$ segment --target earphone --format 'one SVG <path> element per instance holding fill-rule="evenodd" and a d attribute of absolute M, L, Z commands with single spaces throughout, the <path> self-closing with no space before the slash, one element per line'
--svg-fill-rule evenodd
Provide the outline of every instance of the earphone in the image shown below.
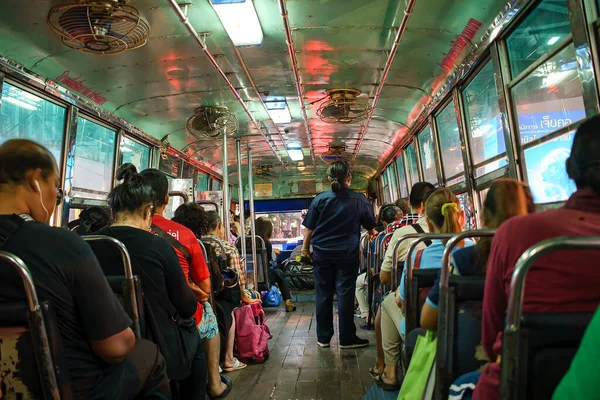
<path fill-rule="evenodd" d="M 43 199 L 41 188 L 38 181 L 36 180 L 34 181 L 37 188 L 39 194 L 40 200 L 41 205 L 46 214 L 45 222 L 47 223 L 49 218 L 49 213 L 47 209 L 44 204 Z"/>

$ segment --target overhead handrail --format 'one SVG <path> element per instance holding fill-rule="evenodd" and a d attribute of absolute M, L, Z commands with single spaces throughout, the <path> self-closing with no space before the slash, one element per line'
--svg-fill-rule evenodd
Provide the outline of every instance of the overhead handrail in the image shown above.
<path fill-rule="evenodd" d="M 141 332 L 139 311 L 137 300 L 133 276 L 131 259 L 128 251 L 125 245 L 117 239 L 110 236 L 100 235 L 89 235 L 82 237 L 84 241 L 91 242 L 106 242 L 116 247 L 122 259 L 127 292 L 126 294 L 130 300 L 132 309 L 131 309 L 133 324 L 133 328 L 136 338 L 141 338 Z"/>
<path fill-rule="evenodd" d="M 0 251 L 0 261 L 10 265 L 17 271 L 23 283 L 29 308 L 29 322 L 32 335 L 34 353 L 38 360 L 37 365 L 43 393 L 44 399 L 60 400 L 60 395 L 57 380 L 54 368 L 54 364 L 50 350 L 50 346 L 44 320 L 31 273 L 22 259 L 11 253 L 4 251 Z"/>
<path fill-rule="evenodd" d="M 472 238 L 493 237 L 496 231 L 495 229 L 485 229 L 462 232 L 457 234 L 447 242 L 442 258 L 440 286 L 440 294 L 438 307 L 437 348 L 436 365 L 437 369 L 438 389 L 442 392 L 442 397 L 447 398 L 449 388 L 452 382 L 447 380 L 453 375 L 451 369 L 453 360 L 449 351 L 449 345 L 454 339 L 450 337 L 450 333 L 448 328 L 450 324 L 449 305 L 449 299 L 450 293 L 449 289 L 451 256 L 455 247 L 466 238 Z"/>
<path fill-rule="evenodd" d="M 515 266 L 512 276 L 509 292 L 506 324 L 504 329 L 503 344 L 507 349 L 502 351 L 504 356 L 501 363 L 501 383 L 501 395 L 501 399 L 512 399 L 512 394 L 516 393 L 518 384 L 518 361 L 520 349 L 520 337 L 519 332 L 521 327 L 522 311 L 526 277 L 530 268 L 542 255 L 559 250 L 600 250 L 600 237 L 558 237 L 542 241 L 531 247 L 520 256 Z"/>

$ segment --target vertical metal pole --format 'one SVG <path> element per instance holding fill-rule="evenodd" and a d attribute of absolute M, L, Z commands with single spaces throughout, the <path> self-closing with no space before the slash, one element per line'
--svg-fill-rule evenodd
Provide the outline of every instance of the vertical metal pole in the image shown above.
<path fill-rule="evenodd" d="M 112 187 L 114 188 L 117 182 L 116 175 L 117 169 L 122 165 L 121 160 L 122 153 L 120 147 L 121 149 L 121 143 L 122 137 L 124 134 L 124 130 L 120 129 L 116 132 L 115 139 L 116 144 L 114 152 L 113 169 L 113 178 Z"/>
<path fill-rule="evenodd" d="M 228 164 L 227 132 L 226 128 L 224 128 L 223 137 L 223 158 L 222 162 L 223 168 L 223 181 L 222 185 L 223 193 L 223 224 L 225 232 L 223 240 L 229 243 L 230 231 L 230 212 L 229 189 Z"/>
<path fill-rule="evenodd" d="M 76 141 L 78 118 L 78 108 L 70 104 L 67 109 L 67 117 L 65 131 L 65 141 L 63 146 L 62 161 L 62 169 L 61 173 L 63 184 L 64 197 L 60 217 L 60 226 L 67 227 L 69 220 L 69 216 L 71 197 L 72 182 L 74 171 L 74 157 Z"/>
<path fill-rule="evenodd" d="M 246 250 L 246 234 L 244 214 L 244 200 L 243 187 L 242 164 L 241 141 L 238 137 L 236 140 L 237 165 L 238 177 L 238 193 L 240 213 L 240 229 L 241 251 L 241 255 L 244 263 L 244 267 L 246 270 L 246 259 L 247 255 Z"/>
<path fill-rule="evenodd" d="M 256 243 L 255 222 L 254 199 L 253 176 L 253 167 L 251 150 L 248 146 L 247 152 L 248 166 L 249 203 L 250 217 L 250 224 L 251 242 L 252 246 L 251 248 L 253 259 L 252 257 L 253 271 L 254 271 L 253 278 L 254 287 L 255 291 L 257 287 L 257 273 L 259 272 L 257 266 L 257 252 Z"/>
<path fill-rule="evenodd" d="M 444 177 L 441 159 L 441 150 L 439 138 L 437 128 L 437 122 L 434 116 L 430 114 L 429 121 L 429 127 L 431 131 L 431 134 L 433 142 L 435 160 L 436 170 L 438 181 L 439 186 L 442 186 L 444 183 Z"/>

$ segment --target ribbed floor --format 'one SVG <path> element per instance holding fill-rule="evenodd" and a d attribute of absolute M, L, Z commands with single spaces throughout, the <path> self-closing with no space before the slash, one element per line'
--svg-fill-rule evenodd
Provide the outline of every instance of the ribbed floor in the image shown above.
<path fill-rule="evenodd" d="M 318 348 L 316 334 L 315 307 L 314 302 L 297 303 L 297 312 L 288 313 L 282 308 L 266 308 L 267 323 L 274 338 L 268 343 L 272 354 L 264 364 L 250 365 L 246 369 L 230 375 L 234 382 L 234 387 L 227 399 L 238 400 L 342 400 L 361 400 L 373 382 L 368 372 L 369 367 L 373 365 L 376 357 L 375 332 L 358 329 L 358 335 L 371 341 L 370 347 L 353 350 L 340 350 L 337 335 L 333 338 L 330 349 Z M 376 390 L 370 390 L 368 400 L 390 399 L 395 397 L 385 397 Z M 337 311 L 334 315 L 337 333 Z M 358 328 L 359 319 L 355 319 Z"/>

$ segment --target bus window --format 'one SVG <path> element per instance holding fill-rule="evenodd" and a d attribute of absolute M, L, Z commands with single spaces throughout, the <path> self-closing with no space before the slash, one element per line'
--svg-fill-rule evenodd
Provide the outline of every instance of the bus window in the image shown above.
<path fill-rule="evenodd" d="M 212 180 L 212 186 L 211 190 L 214 191 L 221 191 L 222 189 L 222 184 L 220 181 L 213 179 Z"/>
<path fill-rule="evenodd" d="M 521 143 L 525 144 L 581 119 L 585 118 L 585 112 L 582 94 L 582 87 L 578 75 L 578 63 L 576 59 L 575 47 L 571 44 L 545 63 L 541 65 L 512 89 L 512 96 L 514 100 L 517 113 Z"/>
<path fill-rule="evenodd" d="M 388 178 L 391 195 L 391 197 L 390 201 L 392 202 L 396 201 L 399 197 L 398 189 L 397 185 L 396 176 L 394 171 L 395 167 L 394 163 L 392 163 L 388 168 Z"/>
<path fill-rule="evenodd" d="M 94 199 L 105 199 L 112 187 L 113 175 L 114 155 L 116 136 L 115 131 L 106 128 L 86 119 L 78 117 L 74 157 L 74 163 L 72 183 L 72 190 L 76 197 L 82 197 Z"/>
<path fill-rule="evenodd" d="M 390 203 L 391 201 L 389 188 L 388 177 L 388 170 L 384 170 L 382 174 L 382 183 L 384 198 L 384 203 Z"/>
<path fill-rule="evenodd" d="M 301 211 L 296 212 L 274 213 L 257 214 L 256 217 L 268 217 L 273 223 L 274 228 L 273 232 L 273 236 L 271 240 L 273 247 L 283 251 L 288 250 L 292 250 L 303 240 L 304 230 L 302 223 L 303 219 Z"/>
<path fill-rule="evenodd" d="M 473 161 L 476 165 L 506 152 L 505 140 L 502 126 L 492 63 L 488 63 L 462 92 L 466 108 L 467 131 L 469 135 Z M 479 169 L 479 176 L 497 169 L 507 164 L 496 162 Z"/>
<path fill-rule="evenodd" d="M 433 138 L 433 134 L 429 125 L 418 135 L 419 148 L 420 148 L 421 163 L 423 167 L 424 180 L 435 185 L 439 182 L 438 181 L 436 166 L 435 152 Z"/>
<path fill-rule="evenodd" d="M 207 191 L 209 190 L 208 183 L 209 180 L 209 176 L 201 172 L 198 173 L 197 182 L 197 191 Z"/>
<path fill-rule="evenodd" d="M 567 175 L 565 164 L 566 159 L 569 157 L 574 137 L 574 130 L 557 138 L 527 149 L 524 151 L 528 182 L 530 187 L 536 204 L 565 201 L 576 189 L 575 183 Z"/>
<path fill-rule="evenodd" d="M 470 199 L 469 194 L 465 192 L 465 193 L 456 194 L 462 209 L 465 213 L 465 223 L 463 227 L 464 230 L 470 230 L 475 229 L 476 224 L 475 223 L 475 215 Z"/>
<path fill-rule="evenodd" d="M 63 141 L 66 117 L 66 109 L 5 82 L 2 87 L 2 107 L 0 107 L 0 144 L 10 139 L 20 138 L 34 141 L 46 147 L 53 155 L 59 165 L 61 165 Z"/>
<path fill-rule="evenodd" d="M 120 165 L 127 163 L 131 163 L 140 171 L 148 168 L 150 164 L 150 148 L 142 144 L 127 137 L 123 136 L 121 138 L 120 149 L 122 157 Z"/>
<path fill-rule="evenodd" d="M 571 27 L 569 19 L 569 13 L 567 5 L 567 0 L 543 0 L 537 6 L 510 35 L 506 41 L 512 76 L 514 78 L 547 52 L 571 32 Z"/>
<path fill-rule="evenodd" d="M 458 125 L 453 100 L 436 116 L 436 120 L 438 128 L 440 144 L 440 148 L 443 149 L 441 156 L 445 178 L 447 180 L 456 176 L 464 171 L 464 167 Z"/>
<path fill-rule="evenodd" d="M 418 169 L 417 158 L 415 148 L 415 142 L 413 141 L 405 150 L 406 157 L 405 161 L 407 164 L 409 182 L 409 187 L 420 181 Z"/>
<path fill-rule="evenodd" d="M 408 188 L 407 186 L 405 173 L 403 157 L 399 156 L 395 161 L 397 174 L 399 183 L 400 194 L 400 198 L 407 198 L 408 196 Z"/>

